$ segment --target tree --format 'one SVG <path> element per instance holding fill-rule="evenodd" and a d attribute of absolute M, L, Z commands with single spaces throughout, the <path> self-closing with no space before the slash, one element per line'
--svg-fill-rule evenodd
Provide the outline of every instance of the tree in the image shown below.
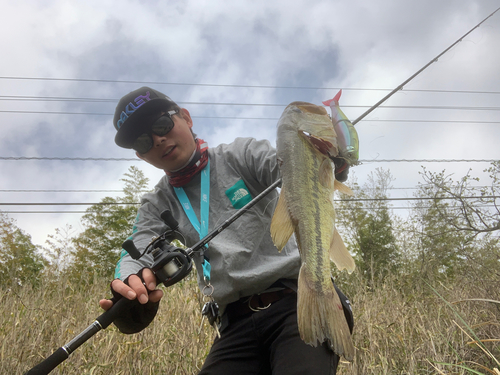
<path fill-rule="evenodd" d="M 368 181 L 361 189 L 355 181 L 353 188 L 356 196 L 345 199 L 340 205 L 339 222 L 347 234 L 347 242 L 350 248 L 356 255 L 357 266 L 373 286 L 375 281 L 383 280 L 389 272 L 396 269 L 398 264 L 398 250 L 394 234 L 392 218 L 387 201 L 387 192 L 393 179 L 389 171 L 378 168 L 368 176 Z"/>
<path fill-rule="evenodd" d="M 47 262 L 45 269 L 45 273 L 54 276 L 58 276 L 64 272 L 72 264 L 72 255 L 74 252 L 73 239 L 74 231 L 71 225 L 67 224 L 64 228 L 55 228 L 55 234 L 48 235 L 48 239 L 46 241 L 47 246 L 43 246 L 44 256 Z"/>
<path fill-rule="evenodd" d="M 466 253 L 466 246 L 469 242 L 464 234 L 457 231 L 449 220 L 443 219 L 447 212 L 451 212 L 448 201 L 442 199 L 441 195 L 436 195 L 431 186 L 427 185 L 422 185 L 416 195 L 423 199 L 414 204 L 412 211 L 414 227 L 415 238 L 417 238 L 416 248 L 418 252 L 418 272 L 425 279 L 441 278 L 445 276 L 449 277 L 453 277 L 462 254 Z"/>
<path fill-rule="evenodd" d="M 445 171 L 438 173 L 432 173 L 424 169 L 422 174 L 425 181 L 430 185 L 427 189 L 429 195 L 448 201 L 446 210 L 441 210 L 439 205 L 436 208 L 436 213 L 442 220 L 446 221 L 454 228 L 459 231 L 469 232 L 474 235 L 492 232 L 500 233 L 500 161 L 497 161 L 484 171 L 488 173 L 491 180 L 491 186 L 484 186 L 477 188 L 472 186 L 471 182 L 479 182 L 480 178 L 472 178 L 469 171 L 465 176 L 458 181 L 453 181 L 449 175 L 445 175 Z"/>
<path fill-rule="evenodd" d="M 96 274 L 108 277 L 112 277 L 115 266 L 119 258 L 122 243 L 130 234 L 133 223 L 137 214 L 137 207 L 140 195 L 147 187 L 149 181 L 139 169 L 132 166 L 121 181 L 125 183 L 123 191 L 125 196 L 116 198 L 106 197 L 99 203 L 88 208 L 81 221 L 85 229 L 73 241 L 74 248 L 72 264 L 69 271 L 74 275 L 83 280 L 91 280 L 93 275 Z"/>
<path fill-rule="evenodd" d="M 42 271 L 44 266 L 43 259 L 39 253 L 37 247 L 31 241 L 31 236 L 16 226 L 14 221 L 8 217 L 5 213 L 0 212 L 0 285 L 7 286 L 31 284 L 36 284 Z"/>
<path fill-rule="evenodd" d="M 417 236 L 419 240 L 417 244 L 420 275 L 426 278 L 454 277 L 463 273 L 464 268 L 471 268 L 471 261 L 478 259 L 480 254 L 486 249 L 493 249 L 498 245 L 498 241 L 499 218 L 499 209 L 497 204 L 499 175 L 499 164 L 494 162 L 492 167 L 486 170 L 490 175 L 493 184 L 489 187 L 484 186 L 477 188 L 470 183 L 479 179 L 470 177 L 470 171 L 458 181 L 453 181 L 450 176 L 444 170 L 439 173 L 432 173 L 424 169 L 422 175 L 426 184 L 420 184 L 416 196 L 423 199 L 413 206 L 413 219 Z"/>

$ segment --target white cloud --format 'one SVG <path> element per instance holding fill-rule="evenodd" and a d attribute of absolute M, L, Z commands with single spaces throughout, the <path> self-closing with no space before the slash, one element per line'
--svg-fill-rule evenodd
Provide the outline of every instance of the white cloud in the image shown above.
<path fill-rule="evenodd" d="M 1 47 L 0 76 L 74 78 L 189 83 L 212 83 L 229 85 L 394 88 L 442 51 L 497 7 L 497 1 L 409 1 L 383 0 L 375 2 L 310 0 L 290 1 L 158 1 L 142 2 L 129 0 L 117 2 L 52 0 L 4 3 L 0 16 Z M 0 100 L 0 110 L 89 112 L 111 114 L 102 116 L 0 113 L 3 133 L 0 142 L 2 156 L 134 157 L 133 151 L 116 148 L 111 120 L 115 102 L 61 102 Z M 367 121 L 357 124 L 363 159 L 452 158 L 492 159 L 498 156 L 494 142 L 500 136 L 497 125 L 424 123 L 380 123 Z M 500 35 L 500 14 L 496 14 L 408 85 L 406 89 L 498 91 L 500 80 L 498 42 Z M 121 189 L 119 180 L 133 162 L 21 162 L 0 160 L 2 175 L 0 189 Z M 207 119 L 198 117 L 278 117 L 285 107 L 203 105 L 185 104 L 195 118 L 195 131 L 212 145 L 229 142 L 237 136 L 250 136 L 275 140 L 275 121 Z M 149 84 L 180 102 L 286 104 L 297 99 L 319 103 L 335 94 L 336 90 L 312 90 Z M 0 84 L 1 95 L 77 97 L 116 99 L 141 85 L 132 83 L 14 80 L 2 78 Z M 498 106 L 498 95 L 438 93 L 403 91 L 393 96 L 385 105 L 452 106 Z M 366 119 L 405 119 L 498 121 L 498 111 L 475 111 L 379 108 Z M 21 227 L 31 233 L 37 243 L 43 243 L 51 228 L 62 227 L 68 222 L 77 223 L 77 215 L 20 215 L 14 215 Z M 419 163 L 366 164 L 354 170 L 360 181 L 375 167 L 391 168 L 399 186 L 414 185 L 419 179 Z M 353 120 L 366 109 L 346 107 L 352 105 L 372 105 L 388 91 L 344 91 L 341 100 L 345 113 Z M 54 195 L 10 195 L 0 192 L 0 200 L 93 201 L 103 196 L 84 193 L 69 193 Z M 433 164 L 431 168 L 448 168 L 463 174 L 471 167 L 483 170 L 484 164 L 448 164 L 439 167 Z M 154 185 L 163 173 L 136 161 Z"/>

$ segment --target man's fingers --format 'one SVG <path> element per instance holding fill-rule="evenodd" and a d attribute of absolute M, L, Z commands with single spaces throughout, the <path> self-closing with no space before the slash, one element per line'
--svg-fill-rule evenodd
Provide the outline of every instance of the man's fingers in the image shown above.
<path fill-rule="evenodd" d="M 107 299 L 101 299 L 99 302 L 100 307 L 104 310 L 106 311 L 110 309 L 112 307 L 113 303 L 111 300 Z"/>
<path fill-rule="evenodd" d="M 149 296 L 149 300 L 154 303 L 158 302 L 163 296 L 163 291 L 159 289 L 157 290 L 150 292 Z"/>
<path fill-rule="evenodd" d="M 134 291 L 133 287 L 128 286 L 120 280 L 116 279 L 112 282 L 111 286 L 114 291 L 128 299 L 132 300 L 136 298 L 137 294 L 136 291 Z M 140 280 L 136 275 L 135 278 L 136 278 Z M 133 276 L 129 277 L 132 278 Z"/>
<path fill-rule="evenodd" d="M 147 286 L 148 290 L 152 291 L 155 290 L 157 284 L 156 279 L 156 277 L 150 269 L 146 268 L 142 271 L 142 276 L 144 280 L 145 285 Z"/>
<path fill-rule="evenodd" d="M 131 275 L 128 279 L 128 283 L 133 292 L 136 294 L 138 301 L 142 304 L 144 304 L 148 302 L 148 293 L 141 279 L 136 275 Z"/>
<path fill-rule="evenodd" d="M 145 304 L 150 300 L 153 302 L 157 302 L 163 297 L 163 292 L 159 290 L 155 290 L 156 286 L 156 278 L 152 271 L 146 268 L 142 272 L 143 281 L 138 275 L 131 275 L 128 279 L 128 285 L 118 279 L 113 280 L 111 286 L 114 292 L 130 300 L 137 298 L 141 304 Z M 104 310 L 108 310 L 113 304 L 111 300 L 102 300 L 98 302 Z M 150 294 L 148 296 L 148 289 Z"/>

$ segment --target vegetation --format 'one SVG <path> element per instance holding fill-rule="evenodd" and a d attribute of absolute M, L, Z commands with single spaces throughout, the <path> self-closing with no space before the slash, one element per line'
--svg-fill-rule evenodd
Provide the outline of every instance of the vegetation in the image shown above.
<path fill-rule="evenodd" d="M 357 195 L 336 203 L 339 229 L 359 266 L 353 274 L 339 273 L 332 268 L 337 283 L 350 298 L 355 316 L 354 340 L 356 355 L 353 363 L 341 362 L 339 374 L 500 374 L 500 214 L 498 207 L 500 164 L 495 162 L 488 170 L 491 186 L 473 187 L 478 181 L 467 175 L 456 182 L 444 172 L 435 174 L 423 171 L 423 182 L 419 187 L 408 217 L 403 218 L 394 214 L 388 200 L 392 179 L 388 170 L 376 169 L 363 187 L 351 178 L 350 185 Z M 0 308 L 0 373 L 23 373 L 72 339 L 102 313 L 97 303 L 100 298 L 110 295 L 109 283 L 121 243 L 129 234 L 137 206 L 114 204 L 137 202 L 140 191 L 146 189 L 147 181 L 139 170 L 132 169 L 126 177 L 124 195 L 117 198 L 105 198 L 102 205 L 91 206 L 82 220 L 85 230 L 76 236 L 70 227 L 58 230 L 51 236 L 43 252 L 31 243 L 30 237 L 5 215 L 0 215 L 0 297 L 2 301 Z M 166 295 L 156 318 L 150 327 L 135 335 L 122 335 L 113 325 L 88 341 L 55 370 L 53 374 L 197 374 L 207 354 L 215 333 L 206 323 L 200 331 L 202 301 L 193 273 L 179 284 L 164 290 Z"/>
<path fill-rule="evenodd" d="M 9 286 L 21 286 L 29 284 L 37 284 L 40 274 L 43 268 L 43 259 L 39 252 L 39 250 L 31 241 L 31 236 L 16 226 L 15 222 L 7 217 L 8 216 L 0 211 L 0 285 Z"/>

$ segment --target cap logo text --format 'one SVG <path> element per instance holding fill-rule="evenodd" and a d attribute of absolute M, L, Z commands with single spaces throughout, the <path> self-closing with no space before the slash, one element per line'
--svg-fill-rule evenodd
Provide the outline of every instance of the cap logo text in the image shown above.
<path fill-rule="evenodd" d="M 133 102 L 129 102 L 125 107 L 124 111 L 122 111 L 120 115 L 120 119 L 117 122 L 117 128 L 120 129 L 120 128 L 128 117 L 133 113 L 139 108 L 147 102 L 151 100 L 150 97 L 150 93 L 148 90 L 145 95 L 140 95 L 134 99 L 134 104 Z"/>

